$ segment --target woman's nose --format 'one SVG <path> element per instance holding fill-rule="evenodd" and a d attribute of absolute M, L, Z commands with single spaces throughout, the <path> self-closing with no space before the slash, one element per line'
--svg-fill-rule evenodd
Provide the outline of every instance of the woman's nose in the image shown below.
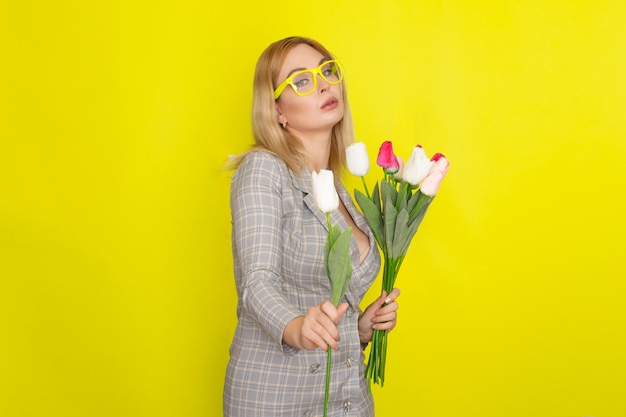
<path fill-rule="evenodd" d="M 320 74 L 316 74 L 318 85 L 318 89 L 320 93 L 323 93 L 329 89 L 329 85 Z"/>

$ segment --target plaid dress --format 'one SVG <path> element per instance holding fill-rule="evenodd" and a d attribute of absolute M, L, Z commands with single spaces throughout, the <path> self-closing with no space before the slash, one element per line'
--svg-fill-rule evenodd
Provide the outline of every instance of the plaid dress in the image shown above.
<path fill-rule="evenodd" d="M 320 349 L 299 350 L 282 343 L 285 326 L 296 317 L 304 315 L 308 308 L 330 299 L 330 286 L 324 265 L 323 246 L 327 238 L 327 222 L 325 214 L 315 207 L 311 186 L 311 173 L 305 169 L 300 177 L 290 170 L 282 160 L 266 152 L 261 151 L 248 154 L 234 174 L 231 185 L 232 239 L 235 277 L 238 296 L 237 314 L 238 322 L 230 350 L 230 358 L 227 368 L 223 395 L 224 417 L 286 416 L 310 417 L 323 415 L 327 354 Z M 357 209 L 345 188 L 340 185 L 338 194 L 359 228 L 369 235 L 370 247 L 367 257 L 359 263 L 360 253 L 353 237 L 350 250 L 353 266 L 353 274 L 344 301 L 349 303 L 349 309 L 339 322 L 340 351 L 333 351 L 328 416 L 355 416 L 368 417 L 374 415 L 373 400 L 364 377 L 365 360 L 358 334 L 357 323 L 360 312 L 359 303 L 377 276 L 381 262 L 375 240 L 364 218 Z M 331 215 L 332 224 L 344 230 L 348 224 L 337 209 Z"/>

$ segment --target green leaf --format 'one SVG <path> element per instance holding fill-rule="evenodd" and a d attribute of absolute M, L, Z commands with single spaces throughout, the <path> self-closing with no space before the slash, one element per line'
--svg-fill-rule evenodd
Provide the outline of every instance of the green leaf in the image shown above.
<path fill-rule="evenodd" d="M 409 213 L 404 209 L 398 213 L 396 218 L 394 235 L 393 248 L 393 257 L 396 258 L 405 254 L 401 251 L 405 247 L 405 243 L 411 238 L 408 224 L 409 218 Z"/>
<path fill-rule="evenodd" d="M 380 248 L 385 248 L 385 251 L 388 257 L 394 257 L 393 252 L 393 245 L 395 226 L 396 218 L 398 213 L 393 204 L 391 200 L 391 197 L 387 196 L 387 200 L 385 201 L 384 212 L 384 228 L 385 246 Z"/>
<path fill-rule="evenodd" d="M 423 194 L 419 190 L 416 192 L 408 199 L 407 210 L 410 213 L 412 213 L 417 205 L 420 199 L 420 198 Z"/>
<path fill-rule="evenodd" d="M 401 181 L 399 187 L 399 194 L 401 197 L 399 203 L 398 201 L 396 206 L 397 207 L 399 211 L 406 208 L 410 197 L 411 196 L 410 185 L 404 181 Z"/>
<path fill-rule="evenodd" d="M 380 213 L 382 213 L 382 207 L 380 197 L 380 192 L 378 182 L 376 182 L 374 187 L 372 195 L 372 200 Z"/>
<path fill-rule="evenodd" d="M 418 197 L 417 203 L 414 208 L 410 211 L 411 215 L 409 220 L 411 224 L 414 222 L 421 223 L 426 213 L 426 212 L 434 198 L 434 196 L 429 196 L 424 194 L 420 192 L 415 193 Z"/>
<path fill-rule="evenodd" d="M 351 239 L 352 229 L 348 227 L 341 233 L 334 234 L 335 240 L 328 253 L 327 262 L 327 270 L 331 285 L 331 300 L 336 307 L 343 297 L 348 286 L 352 273 L 352 263 L 349 254 L 349 250 Z"/>
<path fill-rule="evenodd" d="M 375 203 L 358 190 L 355 190 L 355 198 L 367 222 L 373 233 L 379 247 L 383 247 L 384 242 L 383 237 L 384 235 L 382 213 Z M 378 193 L 376 186 L 374 194 L 377 198 Z"/>
<path fill-rule="evenodd" d="M 416 233 L 421 221 L 417 222 L 414 221 L 408 225 L 405 229 L 406 234 L 405 239 L 402 243 L 402 245 L 398 247 L 398 254 L 403 257 L 407 252 L 411 242 L 413 238 Z"/>
<path fill-rule="evenodd" d="M 381 184 L 382 201 L 386 208 L 388 197 L 391 201 L 391 204 L 395 206 L 398 195 L 398 193 L 394 185 L 386 181 L 382 181 Z"/>
<path fill-rule="evenodd" d="M 397 254 L 405 254 L 408 250 L 410 243 L 422 222 L 429 207 L 434 197 L 425 195 L 418 191 L 412 198 L 412 200 L 415 196 L 417 202 L 414 207 L 410 216 L 409 217 L 408 226 L 406 230 L 406 241 L 402 245 L 398 247 L 399 253 Z"/>

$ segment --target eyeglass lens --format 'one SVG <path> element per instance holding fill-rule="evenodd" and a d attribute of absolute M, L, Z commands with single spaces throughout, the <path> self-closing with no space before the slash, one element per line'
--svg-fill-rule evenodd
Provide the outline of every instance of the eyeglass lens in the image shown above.
<path fill-rule="evenodd" d="M 293 83 L 300 94 L 306 94 L 311 92 L 315 86 L 314 74 L 313 70 L 308 70 L 296 75 L 293 79 Z M 341 81 L 342 76 L 339 67 L 336 62 L 332 61 L 325 63 L 318 67 L 319 73 L 324 80 L 325 81 L 331 84 L 336 84 Z"/>

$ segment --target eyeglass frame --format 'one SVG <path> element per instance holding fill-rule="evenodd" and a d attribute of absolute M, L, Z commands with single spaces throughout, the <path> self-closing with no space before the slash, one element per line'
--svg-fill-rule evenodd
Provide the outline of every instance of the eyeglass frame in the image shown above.
<path fill-rule="evenodd" d="M 279 85 L 274 91 L 274 99 L 277 100 L 289 84 L 298 96 L 305 96 L 313 93 L 317 86 L 317 77 L 318 75 L 326 82 L 332 85 L 340 84 L 343 80 L 343 69 L 340 61 L 335 59 L 330 59 L 325 61 L 315 68 L 297 71 L 292 74 Z M 293 81 L 294 77 L 307 72 L 313 73 L 313 86 L 309 92 L 305 93 L 300 93 Z M 337 82 L 330 82 L 322 73 L 321 68 L 331 62 L 337 65 L 340 76 Z"/>

